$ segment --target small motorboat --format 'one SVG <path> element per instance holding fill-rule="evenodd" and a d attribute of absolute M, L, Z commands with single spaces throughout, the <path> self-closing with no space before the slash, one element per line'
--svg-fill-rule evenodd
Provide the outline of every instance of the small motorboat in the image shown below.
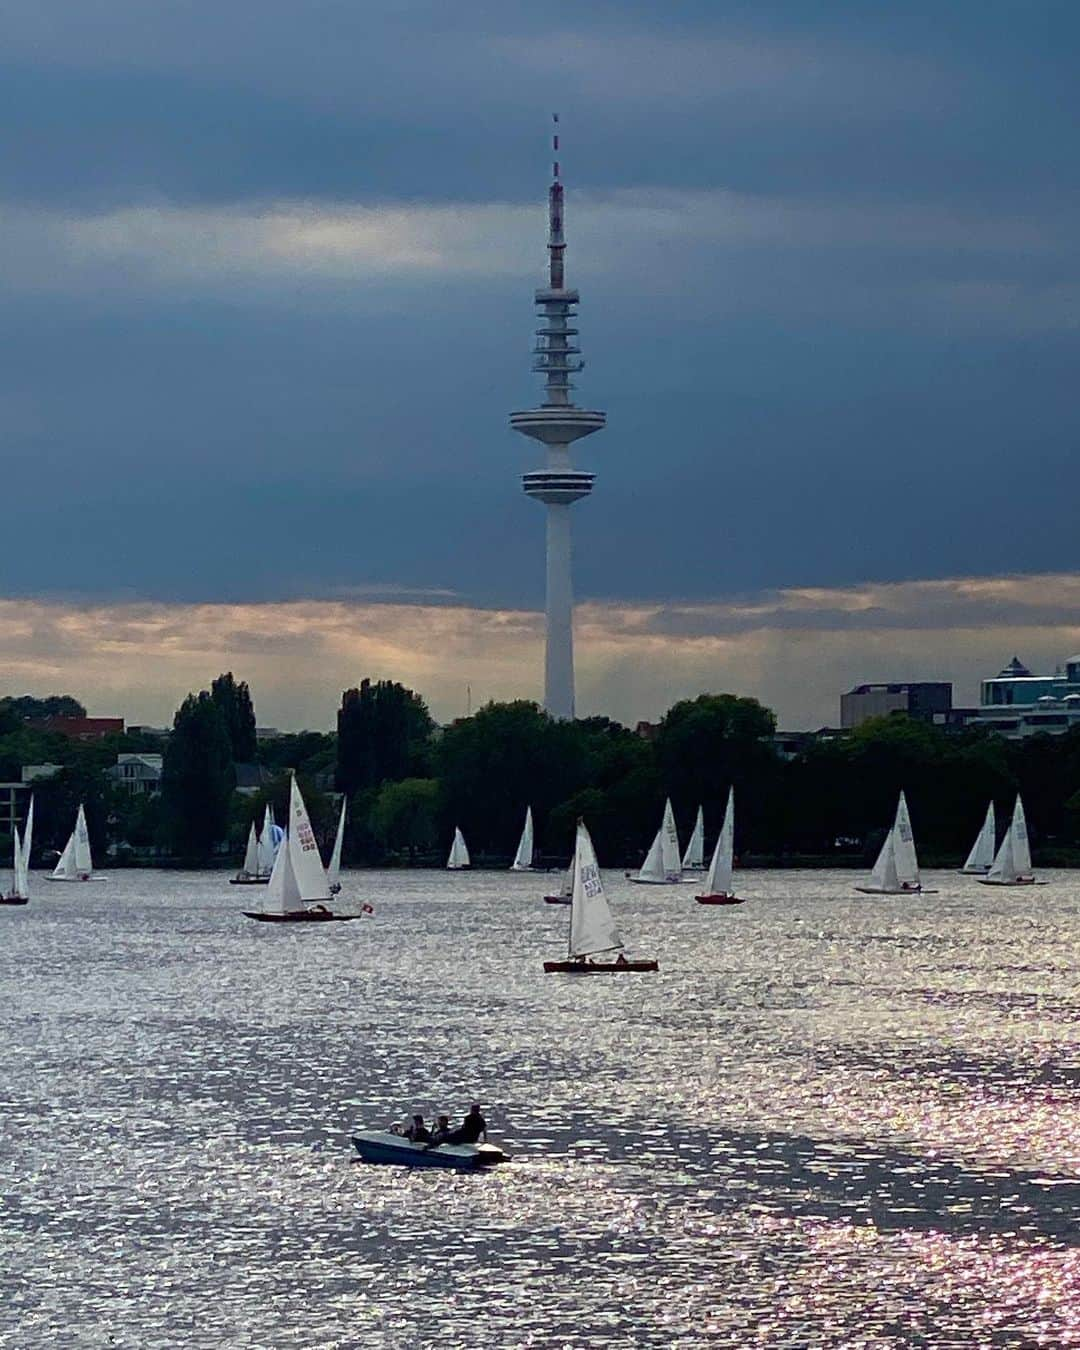
<path fill-rule="evenodd" d="M 612 961 L 599 961 L 588 958 L 546 961 L 542 965 L 546 973 L 597 974 L 656 972 L 659 968 L 656 959 L 637 959 L 617 958 Z"/>
<path fill-rule="evenodd" d="M 361 1131 L 351 1137 L 360 1160 L 367 1163 L 425 1167 L 449 1168 L 460 1171 L 476 1171 L 509 1160 L 509 1155 L 496 1146 L 488 1143 L 478 1144 L 429 1144 L 414 1142 L 402 1135 L 389 1131 Z"/>

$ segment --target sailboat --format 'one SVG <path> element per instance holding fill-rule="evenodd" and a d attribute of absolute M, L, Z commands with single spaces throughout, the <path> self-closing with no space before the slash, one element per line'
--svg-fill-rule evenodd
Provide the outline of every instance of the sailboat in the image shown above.
<path fill-rule="evenodd" d="M 515 857 L 510 870 L 517 871 L 527 871 L 531 869 L 533 861 L 534 846 L 533 833 L 533 822 L 531 806 L 527 806 L 525 821 Z"/>
<path fill-rule="evenodd" d="M 0 894 L 0 904 L 14 906 L 27 904 L 29 900 L 29 866 L 33 824 L 33 798 L 31 798 L 24 830 L 21 840 L 17 825 L 13 824 L 13 888 L 7 895 Z"/>
<path fill-rule="evenodd" d="M 733 847 L 734 831 L 734 788 L 730 788 L 724 819 L 717 841 L 706 880 L 704 893 L 696 896 L 698 903 L 710 905 L 732 905 L 744 903 L 744 899 L 735 896 L 731 889 L 734 857 Z"/>
<path fill-rule="evenodd" d="M 272 808 L 268 802 L 265 808 L 263 826 L 258 842 L 256 875 L 267 882 L 272 871 L 277 852 L 285 833 L 275 823 Z"/>
<path fill-rule="evenodd" d="M 86 882 L 99 879 L 94 874 L 84 807 L 81 802 L 78 809 L 75 827 L 53 872 L 45 875 L 47 880 L 57 882 Z"/>
<path fill-rule="evenodd" d="M 677 833 L 670 799 L 666 799 L 661 826 L 637 875 L 627 878 L 634 882 L 644 884 L 678 884 L 682 879 L 682 868 L 680 858 Z"/>
<path fill-rule="evenodd" d="M 281 831 L 274 825 L 271 807 L 267 804 L 265 810 L 262 831 L 257 837 L 254 820 L 250 825 L 243 863 L 239 873 L 231 879 L 231 884 L 252 885 L 264 885 L 268 883 L 273 867 L 277 845 L 274 835 L 276 830 L 280 838 Z"/>
<path fill-rule="evenodd" d="M 592 842 L 584 823 L 579 819 L 573 863 L 573 883 L 567 960 L 544 961 L 544 972 L 584 974 L 657 971 L 657 960 L 628 960 L 623 953 L 623 943 L 605 894 Z M 597 961 L 595 957 L 619 952 L 615 960 Z"/>
<path fill-rule="evenodd" d="M 701 871 L 704 867 L 704 825 L 703 808 L 699 805 L 694 827 L 682 860 L 682 871 Z"/>
<path fill-rule="evenodd" d="M 328 882 L 331 895 L 337 895 L 341 889 L 340 877 L 341 863 L 346 817 L 347 797 L 343 796 L 340 815 L 330 862 L 327 871 Z"/>
<path fill-rule="evenodd" d="M 922 886 L 905 794 L 901 790 L 894 822 L 882 846 L 872 872 L 869 886 L 855 887 L 857 891 L 867 894 L 906 894 L 910 893 L 933 894 L 937 892 L 925 890 Z"/>
<path fill-rule="evenodd" d="M 1046 884 L 1037 882 L 1032 872 L 1032 864 L 1026 824 L 1021 798 L 1018 793 L 1009 826 L 987 875 L 976 878 L 981 884 L 1007 886 L 1026 886 Z"/>
<path fill-rule="evenodd" d="M 995 855 L 996 833 L 995 806 L 992 800 L 988 806 L 984 821 L 961 871 L 967 874 L 986 874 L 990 870 Z"/>
<path fill-rule="evenodd" d="M 544 901 L 549 904 L 558 905 L 570 905 L 573 892 L 573 859 L 565 872 L 560 891 L 553 894 L 544 895 Z"/>
<path fill-rule="evenodd" d="M 244 912 L 246 917 L 265 922 L 347 921 L 361 916 L 335 914 L 325 904 L 331 897 L 329 881 L 321 859 L 306 807 L 294 776 L 290 784 L 289 823 L 287 834 L 278 850 L 266 892 L 266 910 L 262 912 Z"/>
<path fill-rule="evenodd" d="M 451 848 L 446 865 L 447 870 L 459 870 L 471 867 L 469 852 L 460 828 L 456 827 Z"/>

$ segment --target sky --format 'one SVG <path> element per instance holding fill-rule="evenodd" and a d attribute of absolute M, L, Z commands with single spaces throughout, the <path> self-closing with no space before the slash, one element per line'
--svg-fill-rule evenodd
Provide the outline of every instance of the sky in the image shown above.
<path fill-rule="evenodd" d="M 520 493 L 519 474 L 541 464 L 536 446 L 508 431 L 507 413 L 540 400 L 530 363 L 533 288 L 542 281 L 550 112 L 560 112 L 570 281 L 582 291 L 580 403 L 607 410 L 608 428 L 579 448 L 578 463 L 598 474 L 594 496 L 574 509 L 580 710 L 638 720 L 701 688 L 759 694 L 788 727 L 836 722 L 839 690 L 866 679 L 954 678 L 961 703 L 1014 653 L 1045 669 L 1080 648 L 1073 479 L 1078 413 L 1080 11 L 1068 0 L 907 3 L 564 3 L 296 0 L 8 0 L 0 59 L 0 445 L 5 544 L 0 565 L 0 692 L 76 692 L 98 712 L 165 721 L 181 695 L 227 666 L 252 682 L 262 722 L 330 726 L 341 688 L 367 675 L 415 680 L 441 718 L 482 697 L 540 696 L 544 513 Z"/>

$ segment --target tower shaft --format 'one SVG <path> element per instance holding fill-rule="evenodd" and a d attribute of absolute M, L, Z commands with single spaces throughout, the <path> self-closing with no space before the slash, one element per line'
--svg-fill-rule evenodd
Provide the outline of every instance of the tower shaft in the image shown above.
<path fill-rule="evenodd" d="M 573 468 L 569 449 L 573 442 L 605 427 L 605 413 L 578 408 L 571 400 L 571 376 L 582 368 L 574 321 L 579 293 L 565 285 L 564 198 L 558 159 L 559 141 L 557 130 L 552 141 L 556 157 L 548 197 L 548 286 L 534 292 L 539 321 L 533 369 L 545 376 L 545 396 L 542 406 L 510 414 L 511 428 L 542 443 L 547 448 L 545 468 L 522 475 L 524 492 L 547 507 L 545 708 L 553 717 L 572 720 L 575 712 L 573 634 L 572 541 L 569 506 L 591 493 L 595 475 Z"/>

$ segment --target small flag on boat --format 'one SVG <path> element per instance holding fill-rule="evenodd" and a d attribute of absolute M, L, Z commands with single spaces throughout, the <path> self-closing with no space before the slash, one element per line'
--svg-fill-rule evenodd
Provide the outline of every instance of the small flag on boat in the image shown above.
<path fill-rule="evenodd" d="M 374 914 L 374 907 L 368 903 L 363 903 L 361 906 L 361 914 Z"/>

